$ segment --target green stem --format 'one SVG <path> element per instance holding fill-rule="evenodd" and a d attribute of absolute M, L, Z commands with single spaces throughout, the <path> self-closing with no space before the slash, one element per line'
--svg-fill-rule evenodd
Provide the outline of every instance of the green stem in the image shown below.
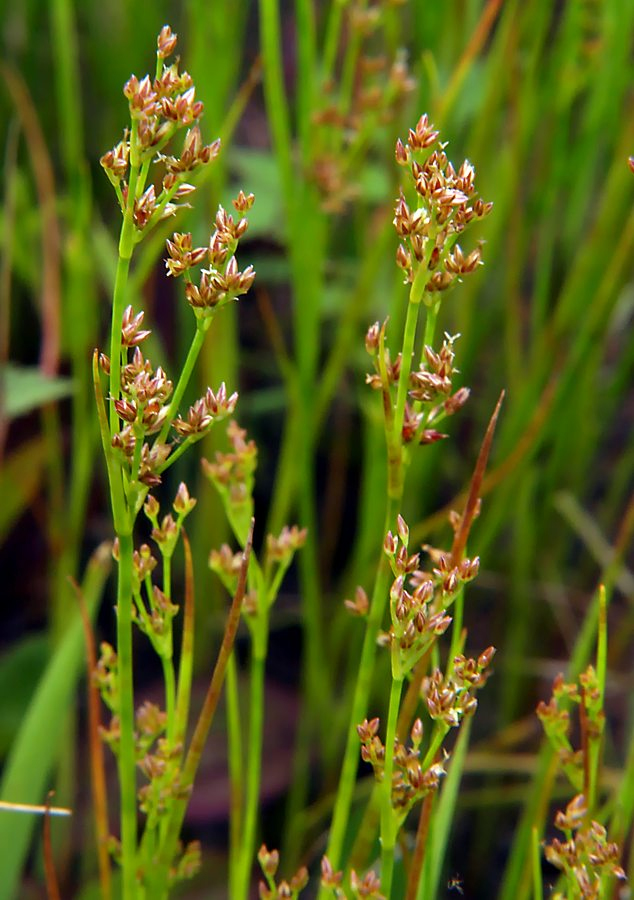
<path fill-rule="evenodd" d="M 228 733 L 228 762 L 230 786 L 230 839 L 229 862 L 229 896 L 234 897 L 237 884 L 240 861 L 240 835 L 242 831 L 242 814 L 244 793 L 243 786 L 243 765 L 238 676 L 235 653 L 231 653 L 228 663 L 226 673 L 227 735 Z"/>
<path fill-rule="evenodd" d="M 332 77 L 336 61 L 341 30 L 342 14 L 344 4 L 340 2 L 331 3 L 326 30 L 323 57 L 323 78 L 326 82 Z"/>
<path fill-rule="evenodd" d="M 176 692 L 175 675 L 173 659 L 162 656 L 161 660 L 163 672 L 165 688 L 165 697 L 167 720 L 167 726 L 166 731 L 168 739 L 170 742 L 174 739 L 176 720 L 175 714 L 176 704 Z"/>
<path fill-rule="evenodd" d="M 350 811 L 355 784 L 359 750 L 359 742 L 357 727 L 366 714 L 376 652 L 376 641 L 383 617 L 387 597 L 391 571 L 386 557 L 382 552 L 375 583 L 364 638 L 349 723 L 346 745 L 334 810 L 327 852 L 328 858 L 335 870 L 340 866 L 345 835 L 350 816 Z M 398 502 L 391 498 L 387 505 L 384 534 L 393 527 L 398 510 Z M 318 896 L 324 900 L 330 895 L 323 887 Z"/>
<path fill-rule="evenodd" d="M 534 826 L 531 830 L 531 847 L 532 867 L 533 889 L 533 896 L 534 900 L 542 900 L 543 896 L 543 887 L 541 865 L 541 857 L 539 835 L 538 828 Z"/>
<path fill-rule="evenodd" d="M 110 400 L 112 404 L 110 410 L 110 427 L 112 437 L 119 429 L 119 419 L 112 401 L 119 398 L 121 385 L 121 358 L 122 340 L 121 329 L 126 300 L 130 263 L 135 243 L 135 228 L 133 215 L 135 198 L 139 175 L 139 166 L 131 163 L 129 176 L 127 201 L 121 230 L 113 299 L 110 346 Z M 131 148 L 135 145 L 137 124 L 133 119 L 130 142 Z"/>
<path fill-rule="evenodd" d="M 203 346 L 206 334 L 212 322 L 212 317 L 197 318 L 197 328 L 170 403 L 161 432 L 156 440 L 158 444 L 164 443 L 173 420 L 176 416 L 181 401 L 192 375 L 198 357 Z"/>
<path fill-rule="evenodd" d="M 433 346 L 437 318 L 440 306 L 440 301 L 435 301 L 428 309 L 426 320 L 423 342 L 423 346 Z"/>
<path fill-rule="evenodd" d="M 426 265 L 421 264 L 411 286 L 402 343 L 402 355 L 393 425 L 387 432 L 388 452 L 388 492 L 390 496 L 399 500 L 402 496 L 404 484 L 404 475 L 402 441 L 402 433 L 414 348 L 420 306 L 424 293 L 424 286 L 427 275 Z M 425 330 L 425 339 L 433 332 L 438 305 L 429 308 Z"/>
<path fill-rule="evenodd" d="M 136 770 L 134 738 L 134 712 L 132 634 L 132 616 L 133 524 L 122 489 L 122 470 L 113 463 L 110 449 L 102 433 L 108 466 L 114 521 L 119 544 L 117 591 L 117 639 L 120 739 L 118 761 L 121 802 L 122 897 L 126 900 L 135 900 L 137 895 L 136 860 L 137 845 Z M 120 396 L 122 340 L 121 327 L 126 300 L 129 271 L 135 240 L 135 229 L 133 213 L 139 174 L 139 163 L 131 158 L 127 201 L 121 230 L 113 299 L 110 348 L 110 435 L 114 435 L 119 430 L 119 420 L 113 401 Z M 137 124 L 133 119 L 130 142 L 132 158 L 135 149 Z"/>
<path fill-rule="evenodd" d="M 124 900 L 135 900 L 137 892 L 136 865 L 137 827 L 136 792 L 136 769 L 134 735 L 133 664 L 132 655 L 132 589 L 133 543 L 131 533 L 119 534 L 118 584 L 117 589 L 117 641 L 120 737 L 118 759 L 118 765 L 121 799 L 121 839 L 123 894 Z"/>
<path fill-rule="evenodd" d="M 439 720 L 436 722 L 429 747 L 421 764 L 421 768 L 425 770 L 430 767 L 433 763 L 445 737 L 449 730 L 449 726 Z"/>
<path fill-rule="evenodd" d="M 462 628 L 464 609 L 464 589 L 461 587 L 455 598 L 452 619 L 452 627 L 451 640 L 447 668 L 447 677 L 449 677 L 453 671 L 454 661 L 455 656 L 461 652 L 461 645 L 464 639 L 462 635 Z"/>
<path fill-rule="evenodd" d="M 263 630 L 259 636 L 255 636 L 251 664 L 250 706 L 249 719 L 249 744 L 247 756 L 246 795 L 246 804 L 237 877 L 237 886 L 231 900 L 247 900 L 249 895 L 250 879 L 255 853 L 255 836 L 259 804 L 264 718 L 264 683 L 268 622 L 262 619 L 257 626 Z"/>
<path fill-rule="evenodd" d="M 394 853 L 397 831 L 394 809 L 392 805 L 392 788 L 394 761 L 394 748 L 399 708 L 403 682 L 402 678 L 398 679 L 393 677 L 391 685 L 385 746 L 385 756 L 382 789 L 381 822 L 381 892 L 389 900 L 390 896 L 394 863 Z M 398 653 L 398 647 L 394 651 Z"/>

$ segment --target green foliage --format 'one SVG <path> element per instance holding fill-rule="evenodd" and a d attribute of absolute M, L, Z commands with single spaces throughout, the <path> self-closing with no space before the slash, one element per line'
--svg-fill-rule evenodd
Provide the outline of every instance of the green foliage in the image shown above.
<path fill-rule="evenodd" d="M 67 576 L 82 581 L 83 561 L 107 528 L 90 357 L 95 346 L 106 347 L 111 297 L 115 294 L 111 382 L 98 375 L 97 390 L 119 552 L 118 624 L 106 599 L 101 623 L 107 639 L 124 644 L 128 837 L 136 820 L 133 724 L 133 619 L 158 651 L 174 771 L 197 768 L 182 738 L 193 670 L 209 679 L 223 635 L 228 593 L 236 595 L 254 511 L 256 541 L 245 575 L 246 661 L 222 651 L 209 704 L 213 705 L 226 670 L 231 849 L 212 877 L 242 900 L 255 876 L 262 746 L 266 746 L 265 655 L 292 628 L 302 661 L 293 675 L 299 718 L 277 860 L 261 850 L 268 892 L 301 890 L 304 861 L 315 890 L 322 847 L 332 848 L 329 894 L 379 891 L 366 872 L 394 867 L 392 897 L 499 896 L 505 900 L 539 897 L 556 877 L 545 866 L 539 843 L 553 840 L 551 804 L 564 811 L 571 795 L 556 774 L 555 750 L 539 737 L 534 709 L 556 669 L 575 683 L 591 661 L 601 614 L 598 583 L 611 600 L 610 641 L 598 670 L 606 697 L 604 738 L 591 744 L 591 816 L 621 845 L 634 816 L 634 753 L 626 685 L 634 620 L 627 552 L 634 529 L 632 428 L 634 179 L 626 161 L 634 151 L 634 109 L 631 62 L 634 7 L 628 0 L 567 0 L 557 4 L 491 0 L 313 2 L 162 0 L 147 10 L 125 0 L 109 3 L 14 3 L 3 20 L 3 190 L 0 262 L 0 537 L 7 608 L 16 582 L 33 593 L 13 621 L 50 624 L 45 640 L 25 634 L 0 660 L 0 750 L 7 755 L 1 798 L 42 804 L 48 785 L 72 782 L 74 754 L 49 739 L 76 690 L 81 646 Z M 179 54 L 205 107 L 202 142 L 223 139 L 218 160 L 191 173 L 196 199 L 167 222 L 147 206 L 154 231 L 142 241 L 119 182 L 113 192 L 96 163 L 127 126 L 121 84 L 152 64 L 153 39 L 166 21 L 179 33 Z M 438 305 L 428 293 L 418 323 L 410 310 L 415 277 L 408 243 L 395 267 L 394 204 L 400 190 L 393 143 L 427 111 L 453 159 L 475 163 L 479 193 L 494 210 L 461 245 L 484 262 Z M 447 605 L 448 636 L 405 647 L 416 609 L 404 610 L 381 546 L 402 517 L 410 549 L 451 546 L 448 510 L 464 513 L 478 450 L 501 390 L 507 391 L 486 475 L 480 472 L 481 513 L 469 533 L 468 561 L 480 557 L 483 574 Z M 207 246 L 219 203 L 228 208 L 238 185 L 256 196 L 240 257 L 258 272 L 254 288 L 239 306 L 212 312 L 199 304 L 201 289 L 162 279 L 166 238 L 191 232 L 194 248 Z M 171 443 L 170 458 L 155 458 L 153 471 L 112 443 L 122 424 L 112 405 L 120 396 L 119 322 L 127 305 L 146 312 L 147 354 L 174 379 L 165 428 L 135 438 L 156 448 Z M 402 348 L 415 373 L 427 343 L 440 353 L 443 331 L 457 360 L 452 393 L 470 385 L 470 401 L 441 427 L 450 437 L 422 449 L 401 442 L 406 395 L 390 367 Z M 409 702 L 410 664 L 421 658 L 436 687 L 449 689 L 453 658 L 498 648 L 478 713 L 455 734 L 430 717 L 422 697 L 405 730 L 397 715 Z M 420 765 L 441 746 L 450 754 L 434 802 L 421 795 L 397 842 L 389 787 L 372 779 Z M 154 824 L 128 855 L 123 885 L 115 875 L 113 896 L 134 897 L 134 863 L 148 865 L 159 846 L 154 891 L 173 860 L 184 804 L 176 798 L 167 826 Z M 240 395 L 235 414 L 258 446 L 245 469 L 236 431 L 197 429 L 188 407 L 222 382 Z M 35 821 L 0 811 L 0 827 L 20 840 L 0 841 L 0 896 L 19 895 Z M 199 502 L 186 522 L 193 560 L 183 564 L 181 520 L 139 515 L 150 489 L 148 474 L 165 482 L 157 489 L 162 508 L 184 478 Z M 95 874 L 88 827 L 82 847 L 55 846 L 58 861 L 78 854 L 88 883 Z M 359 726 L 368 717 L 367 754 L 385 739 L 388 758 L 359 768 Z M 432 820 L 425 857 L 412 864 L 415 844 L 421 798 Z M 144 190 L 152 183 L 147 146 L 131 166 Z M 298 595 L 273 604 L 296 549 L 305 540 L 286 583 Z M 31 573 L 14 572 L 16 541 L 28 547 Z M 372 362 L 362 348 L 370 325 L 390 319 L 375 335 Z M 403 645 L 398 654 L 375 647 L 383 629 Z M 415 748 L 407 734 L 420 713 L 425 735 Z M 417 863 L 423 865 L 417 891 L 402 886 Z M 138 561 L 154 552 L 160 562 L 153 577 Z M 416 413 L 432 413 L 419 379 Z M 196 627 L 187 611 L 196 572 Z M 179 864 L 186 875 L 196 864 L 194 848 Z M 118 243 L 118 205 L 128 220 Z M 18 713 L 36 691 L 20 728 Z M 200 471 L 197 454 L 216 469 Z"/>

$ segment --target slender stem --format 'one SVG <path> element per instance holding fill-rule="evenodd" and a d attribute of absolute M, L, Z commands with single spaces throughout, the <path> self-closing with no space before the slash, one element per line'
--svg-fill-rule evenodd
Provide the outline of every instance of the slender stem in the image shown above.
<path fill-rule="evenodd" d="M 203 346 L 206 334 L 212 322 L 211 317 L 197 319 L 197 327 L 187 357 L 183 366 L 167 412 L 163 426 L 156 442 L 160 444 L 164 443 L 172 423 L 178 411 L 179 406 L 193 372 L 198 357 Z"/>
<path fill-rule="evenodd" d="M 533 896 L 534 900 L 542 900 L 544 895 L 543 888 L 541 865 L 541 857 L 539 835 L 539 831 L 535 825 L 531 830 L 531 848 L 532 870 Z"/>
<path fill-rule="evenodd" d="M 451 640 L 448 659 L 447 672 L 447 677 L 449 677 L 453 671 L 454 659 L 457 654 L 461 652 L 461 645 L 464 641 L 464 637 L 462 634 L 462 628 L 464 609 L 464 589 L 462 586 L 455 597 L 453 609 Z"/>
<path fill-rule="evenodd" d="M 134 202 L 139 176 L 139 167 L 131 162 L 128 186 L 127 204 L 125 208 L 119 243 L 119 252 L 115 280 L 111 325 L 110 352 L 110 401 L 116 399 L 120 396 L 121 378 L 121 354 L 122 342 L 121 328 L 127 293 L 127 288 L 131 259 L 135 245 Z M 111 436 L 118 431 L 119 419 L 113 404 L 110 413 Z M 130 142 L 132 149 L 136 140 L 136 120 L 133 120 Z"/>
<path fill-rule="evenodd" d="M 434 337 L 438 313 L 440 306 L 440 302 L 437 301 L 429 307 L 427 312 L 424 336 L 423 342 L 423 346 L 432 346 L 434 341 Z"/>
<path fill-rule="evenodd" d="M 124 900 L 135 900 L 137 894 L 136 861 L 137 846 L 136 769 L 134 738 L 134 712 L 132 634 L 132 614 L 133 524 L 122 489 L 122 471 L 112 463 L 110 449 L 103 442 L 108 466 L 115 527 L 119 543 L 119 555 L 117 575 L 117 641 L 120 737 L 118 761 L 121 802 L 122 887 Z M 135 242 L 134 201 L 138 185 L 139 169 L 138 161 L 134 159 L 137 124 L 133 119 L 131 135 L 131 157 L 127 201 L 121 230 L 112 309 L 110 352 L 110 401 L 120 396 L 122 342 L 121 327 L 126 297 L 130 263 Z M 110 432 L 113 436 L 119 429 L 119 418 L 112 402 L 110 418 Z"/>
<path fill-rule="evenodd" d="M 358 747 L 357 726 L 366 714 L 376 650 L 376 641 L 384 614 L 391 572 L 386 558 L 382 552 L 372 595 L 353 700 L 345 751 L 334 809 L 327 852 L 328 859 L 335 870 L 340 865 L 346 829 L 349 819 L 356 774 Z M 411 287 L 402 344 L 402 361 L 394 417 L 389 426 L 386 417 L 386 437 L 388 448 L 388 496 L 383 534 L 394 528 L 403 493 L 404 481 L 404 465 L 402 449 L 402 428 L 419 311 L 424 292 L 426 266 L 423 262 Z M 438 303 L 427 306 L 427 318 L 425 330 L 425 341 L 432 341 L 438 309 Z M 323 887 L 319 894 L 320 900 L 325 900 L 327 895 Z"/>
<path fill-rule="evenodd" d="M 243 824 L 240 858 L 237 874 L 237 886 L 231 900 L 247 900 L 249 895 L 250 879 L 255 852 L 255 836 L 259 804 L 264 718 L 264 684 L 266 649 L 266 638 L 260 641 L 255 640 L 251 662 L 250 706 L 249 715 L 249 743 L 246 764 L 247 768 L 246 779 L 246 805 Z M 268 629 L 267 622 L 261 622 L 262 629 Z"/>
<path fill-rule="evenodd" d="M 323 57 L 323 77 L 326 82 L 332 77 L 336 60 L 341 30 L 341 26 L 343 3 L 339 2 L 330 4 L 330 8 L 327 25 Z"/>
<path fill-rule="evenodd" d="M 366 627 L 351 711 L 346 745 L 334 810 L 327 852 L 327 856 L 335 870 L 340 866 L 345 835 L 350 816 L 350 811 L 355 784 L 359 747 L 357 724 L 361 722 L 366 714 L 376 652 L 376 641 L 384 613 L 391 571 L 386 557 L 382 552 L 376 578 Z M 390 500 L 387 505 L 384 533 L 393 527 L 398 510 L 398 505 L 394 500 Z M 322 888 L 318 896 L 325 898 L 329 896 L 326 890 Z"/>
<path fill-rule="evenodd" d="M 392 804 L 392 788 L 396 731 L 403 679 L 393 678 L 391 685 L 385 746 L 385 756 L 382 789 L 381 824 L 381 891 L 386 898 L 390 898 L 394 861 L 394 853 L 397 830 L 394 810 Z"/>
<path fill-rule="evenodd" d="M 108 847 L 109 834 L 108 799 L 106 783 L 106 774 L 104 744 L 100 736 L 101 718 L 101 702 L 98 689 L 89 677 L 87 690 L 88 694 L 88 734 L 90 757 L 92 798 L 93 803 L 95 832 L 99 870 L 99 880 L 102 900 L 112 900 L 112 886 L 111 863 Z M 71 581 L 77 598 L 84 631 L 87 668 L 88 673 L 95 672 L 97 665 L 96 643 L 89 610 L 83 593 L 77 582 Z"/>
<path fill-rule="evenodd" d="M 433 808 L 434 798 L 433 793 L 429 793 L 423 800 L 419 816 L 414 849 L 411 859 L 405 900 L 416 900 L 420 885 L 422 885 L 421 876 L 427 848 L 429 828 Z"/>
<path fill-rule="evenodd" d="M 181 644 L 178 675 L 178 682 L 176 702 L 174 740 L 184 746 L 190 705 L 193 670 L 195 609 L 193 565 L 191 546 L 184 528 L 181 532 L 185 554 L 185 597 Z"/>
<path fill-rule="evenodd" d="M 176 686 L 173 659 L 170 657 L 161 656 L 161 661 L 165 687 L 165 698 L 167 721 L 166 731 L 168 740 L 172 741 L 174 736 L 176 721 L 175 713 L 176 705 Z"/>
<path fill-rule="evenodd" d="M 401 500 L 404 484 L 404 474 L 402 444 L 402 433 L 416 333 L 420 307 L 424 292 L 424 286 L 427 275 L 426 265 L 421 264 L 411 286 L 402 343 L 401 369 L 399 375 L 396 403 L 392 428 L 387 432 L 388 450 L 388 492 L 391 497 Z M 438 310 L 438 304 L 429 308 L 425 330 L 425 340 L 429 333 L 433 334 L 435 314 Z M 434 322 L 430 323 L 433 317 Z"/>
<path fill-rule="evenodd" d="M 182 773 L 182 781 L 184 788 L 192 785 L 199 765 L 206 739 L 214 717 L 227 667 L 232 651 L 241 615 L 242 604 L 245 596 L 247 573 L 252 543 L 253 520 L 242 557 L 242 563 L 237 586 L 227 620 L 219 653 L 209 687 L 192 737 Z M 174 857 L 188 801 L 188 795 L 184 791 L 182 796 L 178 796 L 172 803 L 165 831 L 162 837 L 158 860 L 152 873 L 155 884 L 167 883 L 168 871 Z"/>
<path fill-rule="evenodd" d="M 315 55 L 316 31 L 314 5 L 313 0 L 295 0 L 297 47 L 297 116 L 299 137 L 305 163 L 308 163 L 312 147 L 312 117 L 314 110 L 314 101 Z"/>
<path fill-rule="evenodd" d="M 235 653 L 232 653 L 228 662 L 226 674 L 226 691 L 229 777 L 230 785 L 230 841 L 229 864 L 229 896 L 233 897 L 235 893 L 240 863 L 240 835 L 242 831 L 242 815 L 244 791 L 243 786 L 243 765 L 241 723 L 240 716 L 238 674 Z"/>
<path fill-rule="evenodd" d="M 441 746 L 449 730 L 449 726 L 440 720 L 436 721 L 430 744 L 420 767 L 425 770 L 432 765 Z"/>
<path fill-rule="evenodd" d="M 263 84 L 266 103 L 272 135 L 275 153 L 281 173 L 287 203 L 292 200 L 296 186 L 292 161 L 292 143 L 288 104 L 284 86 L 282 42 L 278 0 L 260 0 L 260 20 L 263 69 L 264 73 Z"/>
<path fill-rule="evenodd" d="M 118 763 L 121 798 L 121 839 L 123 894 L 124 900 L 135 900 L 137 888 L 136 866 L 137 824 L 136 797 L 136 768 L 134 738 L 134 718 L 132 640 L 132 587 L 133 543 L 131 533 L 119 533 L 118 583 L 117 588 L 117 641 L 120 737 Z"/>

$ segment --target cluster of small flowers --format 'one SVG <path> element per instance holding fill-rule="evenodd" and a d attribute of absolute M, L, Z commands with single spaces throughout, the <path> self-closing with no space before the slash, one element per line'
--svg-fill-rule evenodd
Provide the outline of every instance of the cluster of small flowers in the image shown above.
<path fill-rule="evenodd" d="M 473 715 L 477 707 L 476 691 L 484 686 L 489 676 L 488 668 L 495 652 L 495 648 L 489 646 L 477 659 L 467 658 L 461 655 L 454 658 L 451 677 L 445 677 L 439 669 L 435 669 L 430 675 L 423 678 L 420 692 L 431 718 L 443 721 L 448 727 L 457 727 L 464 716 Z"/>
<path fill-rule="evenodd" d="M 570 741 L 569 736 L 571 724 L 569 711 L 564 707 L 563 702 L 571 702 L 583 707 L 582 720 L 586 738 L 599 739 L 604 729 L 605 716 L 602 707 L 601 695 L 596 672 L 592 665 L 579 675 L 580 685 L 565 682 L 563 675 L 558 675 L 553 684 L 553 693 L 549 702 L 539 701 L 536 711 L 548 738 L 557 753 L 559 761 L 574 789 L 581 790 L 584 782 L 584 755 L 582 749 L 575 750 Z"/>
<path fill-rule="evenodd" d="M 121 372 L 121 397 L 112 400 L 118 416 L 125 424 L 112 438 L 112 447 L 121 454 L 132 480 L 136 479 L 147 487 L 153 487 L 161 483 L 161 472 L 174 446 L 158 441 L 151 446 L 143 439 L 162 430 L 170 409 L 169 401 L 174 387 L 162 368 L 153 369 L 150 361 L 145 359 L 138 345 L 148 337 L 150 332 L 141 328 L 144 316 L 143 311 L 135 315 L 131 306 L 125 310 L 122 325 L 122 345 L 124 349 L 135 347 L 132 360 L 123 366 Z M 185 438 L 198 439 L 208 432 L 214 422 L 232 414 L 237 404 L 238 393 L 228 394 L 223 382 L 215 394 L 209 387 L 204 395 L 191 406 L 185 419 L 180 416 L 170 423 L 178 435 Z M 111 361 L 103 352 L 100 357 L 101 368 L 109 375 Z M 138 473 L 133 472 L 138 441 L 142 442 Z"/>
<path fill-rule="evenodd" d="M 392 806 L 404 817 L 417 802 L 438 789 L 441 777 L 446 773 L 442 764 L 437 762 L 426 768 L 421 764 L 420 751 L 423 734 L 422 720 L 416 718 L 410 733 L 411 746 L 406 746 L 396 738 L 394 746 L 394 769 L 392 779 Z M 385 748 L 378 735 L 380 720 L 376 718 L 369 721 L 365 720 L 356 728 L 361 742 L 361 758 L 371 764 L 377 781 L 382 781 L 384 774 Z"/>
<path fill-rule="evenodd" d="M 158 816 L 165 813 L 173 799 L 183 799 L 188 797 L 191 791 L 191 787 L 183 787 L 181 777 L 179 762 L 182 752 L 182 746 L 173 744 L 165 738 L 159 738 L 152 752 L 146 753 L 138 762 L 139 770 L 149 781 L 138 790 L 139 806 L 140 810 L 148 816 Z"/>
<path fill-rule="evenodd" d="M 387 900 L 381 892 L 381 883 L 374 871 L 370 870 L 363 876 L 358 875 L 355 869 L 350 870 L 350 888 L 353 897 L 365 900 Z M 347 895 L 340 886 L 343 880 L 343 872 L 334 870 L 327 856 L 323 855 L 321 863 L 321 886 L 332 891 L 337 900 L 343 900 Z"/>
<path fill-rule="evenodd" d="M 386 53 L 368 51 L 362 46 L 370 41 L 376 46 L 381 39 L 378 33 L 384 20 L 381 4 L 369 5 L 356 1 L 348 5 L 349 34 L 352 40 L 357 38 L 361 47 L 351 97 L 339 96 L 337 82 L 331 78 L 321 87 L 321 106 L 313 113 L 311 133 L 313 152 L 309 174 L 320 193 L 324 210 L 339 214 L 360 191 L 356 175 L 360 170 L 358 163 L 359 150 L 365 148 L 369 134 L 395 120 L 406 99 L 416 87 L 416 83 L 409 73 L 405 55 L 401 50 L 390 59 Z"/>
<path fill-rule="evenodd" d="M 207 432 L 213 423 L 234 413 L 238 398 L 237 391 L 228 396 L 225 385 L 223 381 L 215 394 L 209 387 L 204 396 L 200 398 L 189 408 L 186 419 L 179 416 L 172 424 L 173 428 L 181 437 L 190 438 L 200 438 Z"/>
<path fill-rule="evenodd" d="M 294 553 L 304 545 L 307 537 L 307 529 L 295 526 L 283 526 L 282 530 L 277 537 L 271 534 L 267 535 L 266 544 L 266 564 L 269 565 L 276 563 L 288 564 Z"/>
<path fill-rule="evenodd" d="M 556 838 L 549 844 L 545 844 L 545 856 L 550 863 L 571 877 L 578 892 L 575 896 L 586 898 L 598 898 L 602 896 L 601 891 L 606 875 L 622 880 L 626 880 L 626 874 L 620 863 L 621 852 L 617 844 L 608 841 L 606 828 L 597 821 L 588 820 L 586 799 L 581 793 L 573 798 L 567 806 L 565 812 L 559 811 L 555 818 L 555 826 L 566 834 L 568 840 L 562 841 Z M 564 894 L 556 893 L 553 900 L 564 900 Z"/>
<path fill-rule="evenodd" d="M 399 138 L 396 143 L 395 156 L 400 165 L 409 169 L 416 194 L 416 208 L 411 210 L 402 189 L 395 210 L 394 226 L 403 243 L 399 244 L 396 257 L 398 266 L 405 272 L 405 283 L 412 283 L 421 267 L 428 272 L 423 288 L 428 294 L 446 290 L 463 276 L 472 272 L 481 262 L 481 250 L 480 246 L 466 255 L 456 241 L 458 236 L 474 220 L 483 218 L 491 211 L 492 203 L 486 203 L 475 195 L 475 168 L 465 160 L 457 172 L 444 151 L 445 144 L 438 143 L 438 134 L 425 113 L 419 120 L 415 129 L 410 129 L 406 145 Z"/>
<path fill-rule="evenodd" d="M 163 737 L 167 723 L 167 716 L 157 705 L 146 701 L 137 710 L 135 716 L 135 746 L 138 768 L 148 782 L 138 789 L 139 809 L 152 821 L 165 812 L 174 800 L 186 799 L 190 795 L 191 787 L 182 785 L 180 762 L 183 748 L 181 744 L 172 742 Z M 174 884 L 179 881 L 190 878 L 198 871 L 201 861 L 201 849 L 198 840 L 187 845 L 170 874 L 170 883 Z"/>
<path fill-rule="evenodd" d="M 269 851 L 263 843 L 257 855 L 258 860 L 266 879 L 266 883 L 260 880 L 259 887 L 259 897 L 263 900 L 295 900 L 308 883 L 309 877 L 307 868 L 303 865 L 289 881 L 283 880 L 276 885 L 275 878 L 279 864 L 279 852 L 275 850 Z"/>
<path fill-rule="evenodd" d="M 216 451 L 214 463 L 203 458 L 202 465 L 205 473 L 221 492 L 228 492 L 233 504 L 246 503 L 251 496 L 254 483 L 254 475 L 257 464 L 257 447 L 254 441 L 247 438 L 247 431 L 241 428 L 235 420 L 231 420 L 227 428 L 227 435 L 233 450 L 224 453 Z"/>
<path fill-rule="evenodd" d="M 175 233 L 171 241 L 167 241 L 168 256 L 166 263 L 168 275 L 175 277 L 185 274 L 187 281 L 185 290 L 187 299 L 197 316 L 207 316 L 249 290 L 255 278 L 255 272 L 251 264 L 240 272 L 235 254 L 239 241 L 248 228 L 246 213 L 253 207 L 254 194 L 245 195 L 242 190 L 232 203 L 239 214 L 237 221 L 220 206 L 215 219 L 215 229 L 211 236 L 208 247 L 193 247 L 192 234 Z M 199 282 L 195 284 L 189 275 L 189 270 L 203 262 L 206 258 L 210 267 L 201 271 Z"/>
<path fill-rule="evenodd" d="M 409 529 L 400 514 L 397 522 L 398 534 L 387 533 L 384 543 L 384 550 L 389 560 L 395 578 L 390 591 L 390 604 L 391 626 L 388 633 L 381 636 L 382 643 L 398 650 L 399 663 L 404 672 L 411 670 L 418 660 L 450 625 L 451 619 L 445 612 L 463 585 L 476 577 L 479 567 L 479 558 L 465 558 L 454 564 L 450 553 L 428 549 L 435 565 L 431 572 L 419 569 L 420 553 L 408 554 Z"/>
<path fill-rule="evenodd" d="M 455 356 L 453 345 L 458 336 L 445 335 L 441 349 L 437 352 L 428 346 L 424 347 L 424 360 L 416 371 L 411 372 L 409 377 L 410 389 L 408 395 L 411 401 L 405 407 L 402 435 L 404 443 L 431 444 L 448 436 L 431 426 L 437 425 L 441 419 L 454 414 L 464 406 L 470 396 L 470 389 L 464 386 L 453 392 L 453 375 L 459 371 L 453 365 Z M 365 342 L 367 351 L 373 358 L 374 372 L 366 374 L 366 383 L 374 390 L 387 390 L 398 383 L 401 367 L 401 355 L 392 363 L 388 349 L 384 348 L 382 361 L 379 357 L 381 345 L 381 326 L 376 322 L 367 330 Z"/>
<path fill-rule="evenodd" d="M 154 183 L 134 199 L 133 217 L 136 228 L 141 231 L 163 218 L 174 214 L 183 199 L 196 189 L 185 180 L 194 169 L 212 161 L 220 150 L 220 141 L 204 146 L 196 123 L 203 111 L 203 104 L 195 99 L 195 89 L 191 76 L 185 72 L 179 73 L 177 63 L 168 66 L 163 63 L 162 72 L 153 80 L 147 75 L 141 79 L 134 75 L 124 85 L 124 94 L 128 100 L 132 127 L 115 147 L 102 156 L 100 162 L 114 187 L 123 212 L 127 204 L 129 188 L 126 179 L 131 163 L 137 167 L 148 160 L 162 161 L 166 170 L 158 197 Z M 166 25 L 159 34 L 157 56 L 160 63 L 172 54 L 178 39 Z M 164 156 L 160 153 L 178 130 L 188 128 L 180 157 Z"/>

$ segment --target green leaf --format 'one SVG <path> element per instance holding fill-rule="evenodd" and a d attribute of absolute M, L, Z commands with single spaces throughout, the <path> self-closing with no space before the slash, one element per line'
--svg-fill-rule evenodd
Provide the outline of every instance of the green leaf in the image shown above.
<path fill-rule="evenodd" d="M 44 633 L 25 637 L 0 656 L 0 756 L 5 756 L 18 729 L 26 708 L 45 667 L 49 646 L 47 637 Z"/>
<path fill-rule="evenodd" d="M 62 724 L 72 703 L 84 656 L 84 637 L 80 617 L 78 612 L 68 624 L 66 634 L 54 652 L 43 674 L 36 691 L 27 709 L 19 732 L 12 746 L 0 784 L 0 800 L 36 805 L 45 802 L 50 772 L 63 749 L 62 742 L 64 731 Z M 18 896 L 20 876 L 28 854 L 34 829 L 41 826 L 41 819 L 33 815 L 1 811 L 0 819 L 0 900 L 15 900 Z M 104 587 L 110 566 L 110 551 L 103 544 L 95 553 L 90 562 L 81 588 L 91 614 L 95 612 Z"/>
<path fill-rule="evenodd" d="M 50 402 L 69 396 L 73 390 L 73 385 L 71 379 L 58 377 L 53 378 L 45 376 L 38 367 L 22 367 L 7 363 L 0 372 L 0 377 L 4 382 L 4 407 L 5 415 L 10 419 L 23 415 L 38 407 Z"/>

